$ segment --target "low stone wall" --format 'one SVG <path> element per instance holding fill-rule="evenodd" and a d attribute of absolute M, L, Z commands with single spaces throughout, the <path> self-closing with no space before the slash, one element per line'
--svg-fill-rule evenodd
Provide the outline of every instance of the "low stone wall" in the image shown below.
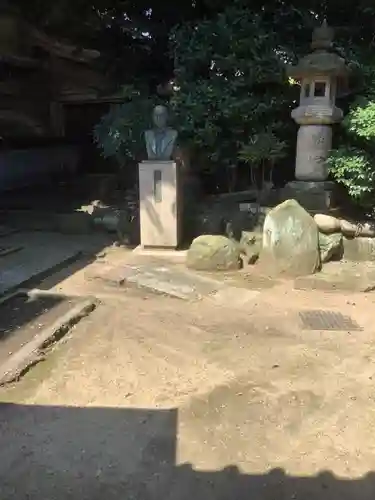
<path fill-rule="evenodd" d="M 76 170 L 78 165 L 79 155 L 78 148 L 72 145 L 61 145 L 42 148 L 32 148 L 4 151 L 0 151 L 0 191 L 7 191 L 26 187 L 37 183 L 54 173 L 68 171 L 73 174 Z"/>
<path fill-rule="evenodd" d="M 42 212 L 31 210 L 13 210 L 9 211 L 0 211 L 0 220 L 2 224 L 24 230 L 59 232 L 65 234 L 90 234 L 94 229 L 94 224 L 93 219 L 90 214 L 80 211 L 73 211 L 69 213 L 64 213 Z"/>
<path fill-rule="evenodd" d="M 254 201 L 223 203 L 219 199 L 212 202 L 203 204 L 198 207 L 195 222 L 194 232 L 196 237 L 203 234 L 222 235 L 230 236 L 239 241 L 241 238 L 242 231 L 262 231 L 264 220 L 271 208 L 267 206 L 262 206 Z"/>

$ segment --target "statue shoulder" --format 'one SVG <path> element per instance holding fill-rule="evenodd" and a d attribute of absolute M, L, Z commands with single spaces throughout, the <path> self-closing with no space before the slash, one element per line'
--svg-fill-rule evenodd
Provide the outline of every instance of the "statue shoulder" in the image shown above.
<path fill-rule="evenodd" d="M 169 129 L 169 134 L 172 136 L 170 137 L 177 138 L 178 134 L 178 131 L 175 129 L 171 129 L 173 128 Z"/>

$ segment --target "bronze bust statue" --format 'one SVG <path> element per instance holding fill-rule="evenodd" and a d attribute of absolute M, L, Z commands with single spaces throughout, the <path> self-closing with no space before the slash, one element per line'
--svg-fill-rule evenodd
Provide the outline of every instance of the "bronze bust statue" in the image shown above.
<path fill-rule="evenodd" d="M 145 132 L 145 140 L 148 160 L 159 161 L 168 161 L 172 159 L 175 150 L 178 133 L 177 131 L 167 126 L 168 118 L 168 109 L 164 106 L 159 105 L 154 108 L 152 118 L 153 118 L 154 128 Z"/>

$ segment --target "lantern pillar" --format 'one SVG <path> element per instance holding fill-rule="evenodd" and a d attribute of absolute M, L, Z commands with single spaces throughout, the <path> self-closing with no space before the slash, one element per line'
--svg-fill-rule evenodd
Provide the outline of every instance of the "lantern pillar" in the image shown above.
<path fill-rule="evenodd" d="M 301 82 L 300 102 L 298 107 L 292 111 L 291 116 L 299 126 L 297 141 L 295 171 L 295 181 L 290 182 L 284 189 L 283 198 L 295 198 L 307 209 L 313 211 L 322 211 L 329 210 L 334 204 L 334 192 L 335 184 L 328 179 L 329 175 L 326 160 L 332 147 L 332 125 L 340 122 L 343 118 L 343 111 L 336 106 L 336 95 L 339 80 L 347 75 L 347 68 L 344 60 L 332 51 L 333 30 L 325 22 L 313 32 L 312 52 L 301 60 L 296 66 L 290 68 L 289 75 Z"/>

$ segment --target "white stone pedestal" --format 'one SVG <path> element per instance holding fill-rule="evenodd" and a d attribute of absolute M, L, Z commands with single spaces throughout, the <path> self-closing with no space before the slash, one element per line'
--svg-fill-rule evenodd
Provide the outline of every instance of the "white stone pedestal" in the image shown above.
<path fill-rule="evenodd" d="M 181 191 L 180 186 L 180 177 L 177 165 L 174 161 L 144 161 L 139 164 L 139 185 L 140 207 L 140 224 L 141 246 L 143 249 L 150 248 L 177 248 L 180 242 L 181 234 L 182 201 L 180 198 Z"/>

